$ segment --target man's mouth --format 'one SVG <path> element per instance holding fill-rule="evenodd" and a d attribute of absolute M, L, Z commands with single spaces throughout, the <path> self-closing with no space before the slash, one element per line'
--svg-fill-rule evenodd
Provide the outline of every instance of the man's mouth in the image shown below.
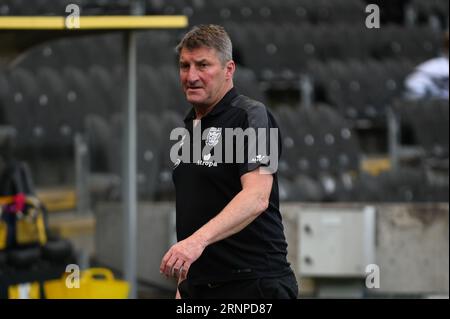
<path fill-rule="evenodd" d="M 202 89 L 201 87 L 189 87 L 188 86 L 187 91 L 196 91 Z"/>

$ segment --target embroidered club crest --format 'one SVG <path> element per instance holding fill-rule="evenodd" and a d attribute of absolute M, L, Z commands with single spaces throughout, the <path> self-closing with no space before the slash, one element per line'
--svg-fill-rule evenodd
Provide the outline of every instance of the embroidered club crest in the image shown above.
<path fill-rule="evenodd" d="M 209 130 L 207 138 L 206 143 L 208 146 L 213 147 L 217 145 L 219 141 L 221 134 L 221 132 L 222 128 L 219 128 L 211 127 Z"/>

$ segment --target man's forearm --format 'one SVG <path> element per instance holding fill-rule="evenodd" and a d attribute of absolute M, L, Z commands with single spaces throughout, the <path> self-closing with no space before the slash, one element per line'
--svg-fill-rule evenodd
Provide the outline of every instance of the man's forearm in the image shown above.
<path fill-rule="evenodd" d="M 192 236 L 197 238 L 202 241 L 205 247 L 213 243 L 228 237 L 238 232 L 244 228 L 254 220 L 261 213 L 267 208 L 268 202 L 261 194 L 243 190 L 235 196 L 223 210 L 216 216 L 198 230 Z"/>
<path fill-rule="evenodd" d="M 249 172 L 241 176 L 242 189 L 228 204 L 221 212 L 190 236 L 178 242 L 171 247 L 161 260 L 160 271 L 167 276 L 174 276 L 174 273 L 180 272 L 182 276 L 187 276 L 191 265 L 199 258 L 207 246 L 230 236 L 240 231 L 248 225 L 260 214 L 266 210 L 269 204 L 269 199 L 271 192 L 273 180 L 273 176 L 269 174 L 261 174 L 261 169 Z"/>

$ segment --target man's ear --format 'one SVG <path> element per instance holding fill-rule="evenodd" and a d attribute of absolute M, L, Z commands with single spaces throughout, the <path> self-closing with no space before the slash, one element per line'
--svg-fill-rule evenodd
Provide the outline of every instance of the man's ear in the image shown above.
<path fill-rule="evenodd" d="M 227 62 L 226 67 L 226 78 L 228 79 L 232 79 L 236 68 L 235 62 L 232 60 L 231 60 Z"/>

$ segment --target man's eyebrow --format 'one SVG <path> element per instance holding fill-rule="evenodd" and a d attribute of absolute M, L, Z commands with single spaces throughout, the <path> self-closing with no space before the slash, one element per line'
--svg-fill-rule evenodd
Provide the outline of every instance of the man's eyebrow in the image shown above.
<path fill-rule="evenodd" d="M 204 58 L 203 59 L 195 60 L 194 61 L 195 65 L 196 64 L 211 63 L 210 62 L 208 59 Z M 180 65 L 190 64 L 189 63 L 188 61 L 180 60 L 179 62 L 179 66 Z"/>
<path fill-rule="evenodd" d="M 195 60 L 194 59 L 194 63 L 201 63 L 210 61 L 206 58 L 201 58 L 203 59 Z M 183 60 L 179 60 L 179 63 L 188 63 L 187 61 Z"/>

